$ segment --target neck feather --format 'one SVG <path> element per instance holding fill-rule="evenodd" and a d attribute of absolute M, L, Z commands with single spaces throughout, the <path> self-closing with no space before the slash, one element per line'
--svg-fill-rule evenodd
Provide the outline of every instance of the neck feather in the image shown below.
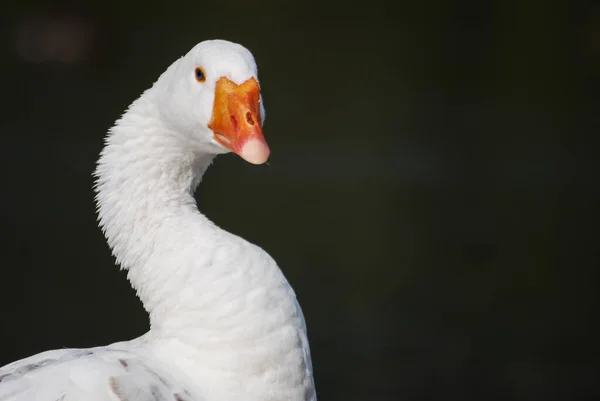
<path fill-rule="evenodd" d="M 133 104 L 127 112 L 110 131 L 95 172 L 96 180 L 97 203 L 100 225 L 119 265 L 128 271 L 128 277 L 147 311 L 152 314 L 161 301 L 171 276 L 187 266 L 183 262 L 196 240 L 208 242 L 222 231 L 198 211 L 192 194 L 215 155 L 199 151 L 199 146 L 162 125 L 146 93 Z M 169 261 L 169 266 L 158 266 Z"/>

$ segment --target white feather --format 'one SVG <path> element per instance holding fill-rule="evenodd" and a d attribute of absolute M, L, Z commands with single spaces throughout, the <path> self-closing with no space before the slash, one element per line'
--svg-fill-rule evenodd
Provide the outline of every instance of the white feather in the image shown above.
<path fill-rule="evenodd" d="M 192 194 L 215 155 L 228 152 L 216 142 L 207 125 L 211 116 L 216 82 L 222 75 L 239 84 L 258 75 L 251 53 L 242 46 L 224 41 L 207 41 L 199 44 L 169 67 L 153 86 L 135 101 L 110 131 L 95 172 L 98 210 L 100 225 L 119 264 L 128 271 L 128 277 L 150 316 L 150 331 L 139 339 L 87 350 L 59 350 L 43 353 L 0 368 L 0 401 L 33 400 L 47 401 L 66 400 L 120 401 L 157 400 L 265 400 L 316 401 L 310 355 L 304 319 L 293 290 L 272 258 L 260 248 L 219 228 L 199 212 Z M 194 79 L 194 68 L 200 65 L 206 70 L 207 81 L 201 86 Z"/>

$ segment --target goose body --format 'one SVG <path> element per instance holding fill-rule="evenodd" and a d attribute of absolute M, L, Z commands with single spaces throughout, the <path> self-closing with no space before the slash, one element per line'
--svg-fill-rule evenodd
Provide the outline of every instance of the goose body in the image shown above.
<path fill-rule="evenodd" d="M 254 165 L 267 161 L 270 152 L 261 130 L 265 115 L 254 58 L 244 46 L 220 40 L 202 42 L 168 68 L 153 85 L 134 102 L 109 132 L 95 172 L 99 222 L 119 265 L 127 271 L 128 278 L 149 314 L 150 330 L 140 338 L 97 348 L 49 351 L 0 367 L 0 401 L 58 401 L 238 400 L 316 401 L 310 354 L 304 318 L 293 291 L 275 262 L 264 250 L 235 235 L 221 229 L 199 212 L 192 193 L 216 155 L 232 151 Z"/>

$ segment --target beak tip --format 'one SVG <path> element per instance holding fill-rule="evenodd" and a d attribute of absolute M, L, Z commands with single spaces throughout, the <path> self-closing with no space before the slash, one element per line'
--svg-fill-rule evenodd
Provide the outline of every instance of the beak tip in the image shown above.
<path fill-rule="evenodd" d="M 264 141 L 256 139 L 250 139 L 243 145 L 239 152 L 237 152 L 240 157 L 246 161 L 252 164 L 259 165 L 264 163 L 268 160 L 270 153 L 270 149 Z"/>

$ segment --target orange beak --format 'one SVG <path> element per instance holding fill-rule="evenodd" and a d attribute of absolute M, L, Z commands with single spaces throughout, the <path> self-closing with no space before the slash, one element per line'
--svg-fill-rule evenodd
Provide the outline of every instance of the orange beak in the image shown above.
<path fill-rule="evenodd" d="M 261 164 L 267 161 L 270 151 L 262 132 L 259 103 L 260 91 L 259 85 L 255 78 L 250 79 L 240 85 L 238 85 L 223 76 L 217 81 L 212 119 L 208 126 L 213 131 L 215 139 L 221 145 L 237 154 L 245 160 L 254 164 Z"/>

